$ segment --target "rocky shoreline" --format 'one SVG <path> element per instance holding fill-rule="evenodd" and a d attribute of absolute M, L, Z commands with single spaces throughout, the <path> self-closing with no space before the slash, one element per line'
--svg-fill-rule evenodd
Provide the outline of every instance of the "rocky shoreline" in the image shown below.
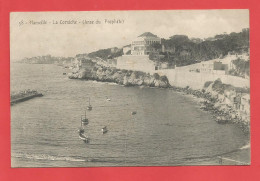
<path fill-rule="evenodd" d="M 146 73 L 139 71 L 125 70 L 115 69 L 117 68 L 97 67 L 96 66 L 90 69 L 74 69 L 71 73 L 67 74 L 70 79 L 93 80 L 103 82 L 112 82 L 116 83 L 120 85 L 129 86 L 142 86 L 164 88 L 168 88 L 177 92 L 182 92 L 187 95 L 191 95 L 202 100 L 200 102 L 202 110 L 210 112 L 213 116 L 216 122 L 220 124 L 236 124 L 241 128 L 245 134 L 249 134 L 250 130 L 250 116 L 245 117 L 241 116 L 240 111 L 236 109 L 229 104 L 225 103 L 222 98 L 224 95 L 218 92 L 213 88 L 217 81 L 218 85 L 220 80 L 210 83 L 201 90 L 194 90 L 188 87 L 184 88 L 176 87 L 170 85 L 168 80 L 166 76 L 161 76 L 156 73 L 152 75 L 148 73 Z"/>
<path fill-rule="evenodd" d="M 93 80 L 103 82 L 112 82 L 116 83 L 120 85 L 129 86 L 142 86 L 155 87 L 166 88 L 170 87 L 170 85 L 167 77 L 165 76 L 160 76 L 160 75 L 156 73 L 152 74 L 146 73 L 139 71 L 125 70 L 115 69 L 117 68 L 97 67 L 96 66 L 90 69 L 74 69 L 71 74 L 70 72 L 67 76 L 71 79 L 76 79 Z"/>
<path fill-rule="evenodd" d="M 201 107 L 200 107 L 202 110 L 210 112 L 213 116 L 214 120 L 220 124 L 236 124 L 242 129 L 245 134 L 249 134 L 250 132 L 250 121 L 239 116 L 238 111 L 234 109 L 230 106 L 229 105 L 221 104 L 222 102 L 223 101 L 219 100 L 217 95 L 216 94 L 212 94 L 211 91 L 206 91 L 204 88 L 201 92 L 201 90 L 193 90 L 187 87 L 187 88 L 172 87 L 171 89 L 174 90 L 178 92 L 182 92 L 188 95 L 191 95 L 195 97 L 200 99 L 200 103 Z"/>

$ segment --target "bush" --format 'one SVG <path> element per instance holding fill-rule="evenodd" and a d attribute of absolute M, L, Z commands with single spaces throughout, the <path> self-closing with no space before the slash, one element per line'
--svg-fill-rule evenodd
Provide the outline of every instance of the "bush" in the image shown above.
<path fill-rule="evenodd" d="M 137 78 L 141 77 L 145 75 L 145 73 L 140 71 L 135 71 L 134 74 L 136 78 Z"/>
<path fill-rule="evenodd" d="M 218 80 L 215 80 L 212 86 L 213 90 L 217 91 L 217 92 L 222 94 L 223 92 L 224 94 L 225 86 L 226 88 L 225 84 L 222 84 L 222 81 L 220 79 L 216 79 Z"/>
<path fill-rule="evenodd" d="M 160 76 L 158 73 L 154 73 L 153 76 L 156 80 L 159 80 Z"/>
<path fill-rule="evenodd" d="M 127 73 L 128 71 L 124 69 L 123 68 L 122 73 Z"/>
<path fill-rule="evenodd" d="M 210 87 L 209 86 L 210 84 L 214 82 L 212 81 L 208 81 L 204 83 L 204 88 Z"/>
<path fill-rule="evenodd" d="M 168 82 L 168 78 L 165 76 L 160 76 L 160 80 L 164 82 Z"/>

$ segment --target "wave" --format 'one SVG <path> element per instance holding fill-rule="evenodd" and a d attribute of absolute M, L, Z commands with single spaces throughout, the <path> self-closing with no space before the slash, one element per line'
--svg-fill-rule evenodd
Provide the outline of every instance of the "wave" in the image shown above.
<path fill-rule="evenodd" d="M 41 160 L 56 161 L 60 161 L 77 162 L 93 162 L 110 163 L 121 163 L 125 161 L 123 160 L 112 159 L 96 158 L 82 158 L 78 157 L 60 156 L 56 156 L 44 154 L 32 154 L 18 153 L 16 154 L 12 154 L 12 157 L 17 158 L 21 158 L 35 160 Z"/>
<path fill-rule="evenodd" d="M 101 84 L 105 85 L 103 84 L 112 85 L 119 85 L 119 84 L 112 82 L 105 82 L 93 80 L 91 82 L 95 84 Z"/>
<path fill-rule="evenodd" d="M 31 159 L 36 160 L 41 160 L 58 161 L 63 161 L 80 162 L 86 162 L 87 160 L 81 158 L 77 158 L 64 156 L 55 156 L 44 154 L 29 154 L 20 153 L 12 155 L 12 157 L 19 158 Z"/>
<path fill-rule="evenodd" d="M 240 148 L 239 147 L 240 150 L 247 149 L 251 147 L 250 143 L 247 143 L 247 144 L 243 146 Z"/>

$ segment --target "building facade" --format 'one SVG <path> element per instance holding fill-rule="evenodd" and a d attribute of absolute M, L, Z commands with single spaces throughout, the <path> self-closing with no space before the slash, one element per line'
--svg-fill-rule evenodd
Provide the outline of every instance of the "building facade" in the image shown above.
<path fill-rule="evenodd" d="M 147 32 L 142 34 L 132 41 L 131 46 L 131 54 L 134 55 L 149 55 L 149 53 L 153 51 L 153 47 L 152 49 L 151 45 L 157 43 L 161 44 L 161 38 L 149 32 Z"/>
<path fill-rule="evenodd" d="M 223 62 L 215 61 L 213 62 L 211 61 L 200 62 L 200 67 L 199 71 L 203 73 L 212 73 L 223 74 L 227 74 L 228 70 L 228 65 L 226 64 L 221 63 Z"/>
<path fill-rule="evenodd" d="M 141 71 L 145 72 L 152 73 L 156 70 L 156 66 L 154 61 L 150 60 L 149 55 L 150 53 L 155 51 L 152 47 L 153 44 L 157 43 L 161 44 L 161 38 L 160 38 L 153 34 L 149 32 L 146 32 L 134 39 L 131 44 L 123 47 L 123 53 L 125 54 L 117 58 L 117 68 L 120 69 L 125 69 L 130 70 Z"/>

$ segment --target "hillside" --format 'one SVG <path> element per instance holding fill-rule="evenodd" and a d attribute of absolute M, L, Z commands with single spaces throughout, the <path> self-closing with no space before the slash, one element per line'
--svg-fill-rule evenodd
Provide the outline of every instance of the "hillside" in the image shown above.
<path fill-rule="evenodd" d="M 185 35 L 175 35 L 167 39 L 162 39 L 162 43 L 165 47 L 167 53 L 160 53 L 166 56 L 158 61 L 162 61 L 170 63 L 176 62 L 177 66 L 183 66 L 195 63 L 202 61 L 205 61 L 217 58 L 222 57 L 228 54 L 228 52 L 239 53 L 248 52 L 249 44 L 249 29 L 243 29 L 243 31 L 238 33 L 223 34 L 208 38 L 203 41 L 201 40 L 194 41 L 194 39 L 190 39 Z"/>
<path fill-rule="evenodd" d="M 19 62 L 21 63 L 38 64 L 57 64 L 70 63 L 73 58 L 71 57 L 54 57 L 50 55 L 45 55 L 47 56 L 40 56 L 28 58 L 24 58 Z"/>
<path fill-rule="evenodd" d="M 118 57 L 123 55 L 123 49 L 121 48 L 113 47 L 115 48 L 111 48 L 103 49 L 89 53 L 88 55 L 90 58 L 94 58 L 98 57 L 104 60 L 105 60 Z"/>
<path fill-rule="evenodd" d="M 155 52 L 159 52 L 161 56 L 154 56 L 152 55 L 149 57 L 155 61 L 166 62 L 170 65 L 177 64 L 177 66 L 183 66 L 193 64 L 201 61 L 205 61 L 218 58 L 223 57 L 228 54 L 228 52 L 238 53 L 247 52 L 248 54 L 249 42 L 249 29 L 243 29 L 240 33 L 221 34 L 207 38 L 204 40 L 197 38 L 190 38 L 185 35 L 174 35 L 167 39 L 162 39 L 162 44 L 161 45 L 155 44 L 152 47 L 158 51 Z M 123 55 L 123 50 L 120 48 L 114 47 L 116 48 L 111 48 L 103 49 L 89 53 L 88 56 L 91 58 L 99 57 L 105 60 Z M 164 45 L 165 52 L 162 52 L 162 46 Z"/>
<path fill-rule="evenodd" d="M 214 59 L 224 57 L 229 53 L 233 54 L 240 53 L 248 53 L 249 47 L 249 29 L 244 29 L 238 33 L 222 34 L 207 38 L 203 40 L 198 38 L 190 38 L 185 35 L 174 35 L 167 39 L 161 39 L 162 44 L 155 44 L 151 45 L 155 51 L 155 57 L 152 52 L 150 55 L 150 59 L 157 62 L 163 62 L 168 63 L 169 67 L 174 67 L 175 64 L 180 67 L 200 62 Z M 75 57 L 80 58 L 89 58 L 94 59 L 98 57 L 104 61 L 118 57 L 123 55 L 123 48 L 112 47 L 114 48 L 101 49 L 87 54 L 79 54 Z M 35 63 L 48 64 L 55 63 L 60 64 L 69 62 L 74 58 L 70 57 L 53 57 L 50 55 L 45 56 L 41 56 L 29 58 L 25 58 L 20 62 L 25 63 Z M 246 65 L 242 65 L 241 61 L 237 61 L 237 67 L 243 66 L 241 70 L 232 72 L 232 74 L 247 74 L 248 70 L 242 70 L 243 67 L 249 67 L 249 62 L 246 62 Z M 164 51 L 162 51 L 162 45 L 164 45 Z"/>

